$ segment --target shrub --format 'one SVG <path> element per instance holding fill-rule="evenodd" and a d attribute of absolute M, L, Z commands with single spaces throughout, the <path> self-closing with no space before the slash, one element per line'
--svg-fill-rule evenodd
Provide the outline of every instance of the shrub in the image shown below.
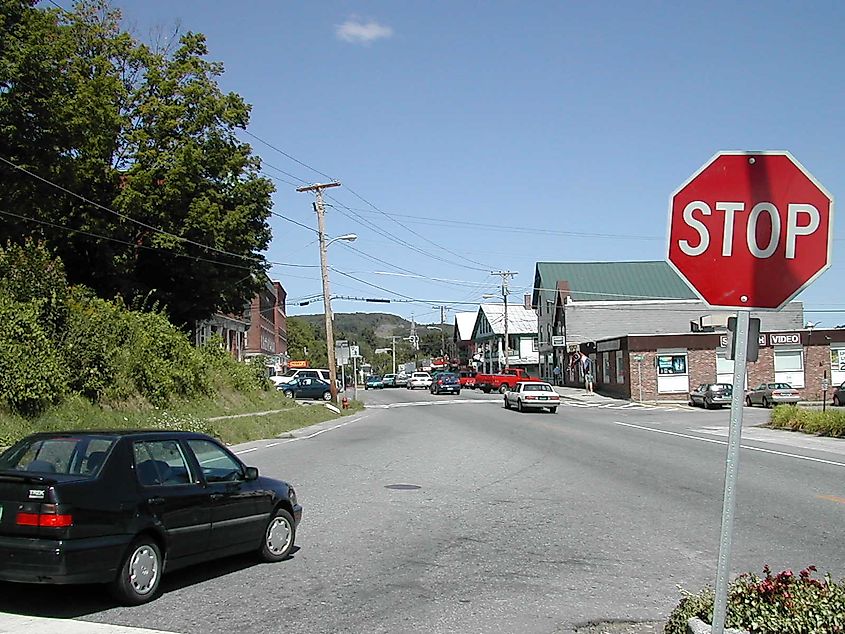
<path fill-rule="evenodd" d="M 218 387 L 226 387 L 239 391 L 248 391 L 258 389 L 269 389 L 264 358 L 260 357 L 253 359 L 246 363 L 237 361 L 223 348 L 223 339 L 216 334 L 208 340 L 199 350 L 201 357 L 211 373 Z"/>
<path fill-rule="evenodd" d="M 805 409 L 793 406 L 782 405 L 775 408 L 771 415 L 770 426 L 778 428 L 840 438 L 845 437 L 845 411 L 837 410 L 829 410 L 825 411 Z"/>
<path fill-rule="evenodd" d="M 845 580 L 839 583 L 834 582 L 829 574 L 820 579 L 812 578 L 816 568 L 811 565 L 796 576 L 789 569 L 774 575 L 765 565 L 762 578 L 752 573 L 742 574 L 730 584 L 728 591 L 726 626 L 746 630 L 754 634 L 845 634 Z M 697 594 L 686 593 L 671 615 L 664 630 L 665 634 L 687 634 L 687 620 L 696 616 L 709 624 L 713 621 L 714 593 L 711 588 L 706 588 Z"/>
<path fill-rule="evenodd" d="M 41 320 L 43 312 L 43 299 L 26 302 L 17 302 L 4 294 L 0 294 L 0 380 L 0 402 L 12 411 L 28 416 L 37 415 L 52 403 L 58 402 L 65 393 L 66 386 L 64 370 L 59 361 L 59 356 Z"/>
<path fill-rule="evenodd" d="M 0 247 L 0 294 L 14 301 L 23 302 L 38 301 L 38 320 L 50 336 L 54 337 L 63 329 L 66 317 L 66 303 L 68 292 L 68 285 L 62 261 L 53 257 L 44 243 L 27 238 L 23 244 L 7 243 L 6 247 Z"/>

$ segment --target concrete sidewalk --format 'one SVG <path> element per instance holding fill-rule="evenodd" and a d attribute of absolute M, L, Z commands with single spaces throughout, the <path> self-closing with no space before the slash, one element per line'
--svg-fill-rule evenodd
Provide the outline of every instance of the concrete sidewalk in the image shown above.
<path fill-rule="evenodd" d="M 55 634 L 59 632 L 63 634 L 170 634 L 165 631 L 106 624 L 70 619 L 60 619 L 28 616 L 0 613 L 0 634 Z"/>

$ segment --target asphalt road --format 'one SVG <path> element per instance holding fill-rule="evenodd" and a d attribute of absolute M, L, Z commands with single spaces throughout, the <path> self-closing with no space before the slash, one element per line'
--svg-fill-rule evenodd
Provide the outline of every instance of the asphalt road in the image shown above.
<path fill-rule="evenodd" d="M 677 584 L 695 590 L 715 579 L 729 411 L 609 406 L 562 406 L 557 414 L 505 411 L 500 396 L 463 392 L 460 397 L 396 390 L 360 392 L 372 408 L 335 429 L 293 442 L 263 441 L 237 447 L 244 460 L 270 475 L 294 482 L 305 509 L 294 557 L 279 564 L 256 564 L 251 557 L 238 557 L 175 573 L 164 578 L 162 596 L 151 604 L 131 609 L 114 607 L 97 587 L 65 588 L 2 586 L 0 610 L 17 613 L 68 617 L 179 632 L 500 632 L 569 632 L 588 622 L 608 620 L 661 620 L 678 602 Z M 768 412 L 747 409 L 738 495 L 733 569 L 760 571 L 763 565 L 797 570 L 811 563 L 841 579 L 845 572 L 845 442 L 753 428 Z"/>

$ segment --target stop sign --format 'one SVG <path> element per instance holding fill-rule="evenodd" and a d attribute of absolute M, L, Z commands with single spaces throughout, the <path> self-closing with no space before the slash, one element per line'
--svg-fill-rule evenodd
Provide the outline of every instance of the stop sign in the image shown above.
<path fill-rule="evenodd" d="M 717 154 L 674 193 L 670 200 L 668 261 L 696 293 L 712 307 L 763 309 L 779 309 L 829 267 L 833 227 L 833 198 L 790 153 L 779 152 L 722 152 Z"/>

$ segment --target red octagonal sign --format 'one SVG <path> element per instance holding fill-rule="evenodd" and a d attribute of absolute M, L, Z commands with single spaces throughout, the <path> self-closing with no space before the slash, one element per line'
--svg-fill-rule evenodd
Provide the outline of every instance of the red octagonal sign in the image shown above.
<path fill-rule="evenodd" d="M 833 223 L 833 198 L 789 152 L 723 152 L 716 155 L 672 195 L 670 202 L 668 261 L 703 300 L 714 307 L 774 310 L 781 308 L 830 266 Z"/>

